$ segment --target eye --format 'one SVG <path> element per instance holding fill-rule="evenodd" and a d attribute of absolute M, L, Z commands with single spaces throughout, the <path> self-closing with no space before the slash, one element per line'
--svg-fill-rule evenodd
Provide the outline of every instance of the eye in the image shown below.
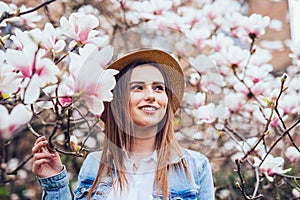
<path fill-rule="evenodd" d="M 132 85 L 130 89 L 133 91 L 143 90 L 143 86 L 141 85 L 133 85 L 133 87 Z"/>
<path fill-rule="evenodd" d="M 163 85 L 154 85 L 154 90 L 157 91 L 165 91 L 165 86 Z"/>

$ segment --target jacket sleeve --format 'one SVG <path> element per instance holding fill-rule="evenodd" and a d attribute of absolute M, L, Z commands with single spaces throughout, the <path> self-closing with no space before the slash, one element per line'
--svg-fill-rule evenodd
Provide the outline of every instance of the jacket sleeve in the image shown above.
<path fill-rule="evenodd" d="M 64 167 L 63 171 L 56 175 L 50 177 L 44 178 L 39 178 L 38 176 L 38 180 L 43 190 L 43 194 L 42 199 L 45 200 L 57 200 L 61 199 L 70 200 L 72 199 L 72 196 L 69 187 L 69 182 L 67 172 L 65 166 Z"/>
<path fill-rule="evenodd" d="M 206 158 L 204 163 L 202 163 L 202 168 L 199 169 L 199 179 L 198 179 L 200 183 L 199 184 L 200 186 L 198 194 L 198 199 L 213 200 L 215 199 L 214 190 L 214 185 L 213 181 L 211 168 L 209 163 L 207 159 Z"/>

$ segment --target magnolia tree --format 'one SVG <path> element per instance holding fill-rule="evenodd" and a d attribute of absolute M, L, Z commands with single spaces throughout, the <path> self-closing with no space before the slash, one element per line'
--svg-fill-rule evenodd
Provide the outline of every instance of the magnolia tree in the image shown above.
<path fill-rule="evenodd" d="M 57 2 L 50 0 L 33 8 L 0 2 L 0 103 L 0 132 L 1 154 L 0 196 L 14 198 L 37 198 L 38 189 L 27 186 L 23 181 L 35 176 L 30 172 L 31 156 L 30 150 L 36 137 L 45 135 L 49 141 L 49 150 L 54 149 L 63 155 L 65 161 L 80 164 L 80 157 L 84 157 L 88 152 L 100 149 L 103 138 L 103 123 L 100 118 L 104 110 L 104 103 L 113 100 L 112 90 L 116 84 L 115 76 L 118 71 L 105 68 L 115 55 L 137 48 L 144 47 L 162 48 L 172 52 L 182 64 L 185 74 L 187 87 L 181 107 L 175 118 L 177 139 L 188 148 L 198 150 L 210 158 L 214 175 L 216 199 L 300 198 L 299 175 L 300 171 L 299 128 L 300 96 L 299 73 L 300 45 L 286 40 L 286 47 L 290 49 L 291 65 L 287 67 L 281 75 L 276 76 L 270 63 L 272 56 L 269 49 L 258 46 L 257 41 L 265 32 L 266 28 L 280 29 L 280 23 L 268 17 L 255 14 L 245 17 L 240 1 L 230 0 L 208 0 L 188 1 L 172 0 L 160 1 L 156 0 L 144 1 L 97 1 L 91 4 L 80 2 Z M 59 19 L 53 19 L 47 7 L 54 3 L 65 11 Z M 70 175 L 71 182 L 76 184 L 76 170 Z"/>

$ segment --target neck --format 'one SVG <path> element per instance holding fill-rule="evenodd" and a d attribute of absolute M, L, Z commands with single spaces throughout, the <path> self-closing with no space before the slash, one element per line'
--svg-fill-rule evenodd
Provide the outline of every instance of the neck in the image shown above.
<path fill-rule="evenodd" d="M 140 127 L 136 125 L 134 128 L 134 132 L 135 137 L 131 145 L 130 152 L 138 154 L 147 154 L 152 153 L 155 149 L 155 142 L 157 131 L 157 127 Z"/>

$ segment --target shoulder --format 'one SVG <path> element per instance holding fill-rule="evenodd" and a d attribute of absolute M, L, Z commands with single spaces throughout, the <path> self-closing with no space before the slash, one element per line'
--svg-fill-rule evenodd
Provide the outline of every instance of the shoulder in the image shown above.
<path fill-rule="evenodd" d="M 83 177 L 88 176 L 95 177 L 97 173 L 100 162 L 101 157 L 102 153 L 102 151 L 96 151 L 88 154 L 81 167 L 80 171 L 79 176 L 83 178 Z"/>
<path fill-rule="evenodd" d="M 213 190 L 213 182 L 212 175 L 211 166 L 207 157 L 199 152 L 191 150 L 185 149 L 181 149 L 184 158 L 187 162 L 188 167 L 190 172 L 196 183 L 198 185 L 203 188 L 210 188 L 209 190 L 210 194 Z"/>
<path fill-rule="evenodd" d="M 194 161 L 207 162 L 208 162 L 208 158 L 204 155 L 197 151 L 192 150 L 183 148 L 181 148 L 181 152 L 182 152 L 184 158 L 187 159 Z"/>
<path fill-rule="evenodd" d="M 88 154 L 85 160 L 85 162 L 90 162 L 88 161 L 93 162 L 100 163 L 100 160 L 102 155 L 102 151 L 94 151 L 96 152 L 92 152 Z"/>
<path fill-rule="evenodd" d="M 198 170 L 202 171 L 202 169 L 209 167 L 210 169 L 209 160 L 205 155 L 204 155 L 199 152 L 193 150 L 182 148 L 181 151 L 183 155 L 183 157 L 187 162 L 188 165 L 191 170 L 194 171 L 196 168 L 197 172 Z"/>

